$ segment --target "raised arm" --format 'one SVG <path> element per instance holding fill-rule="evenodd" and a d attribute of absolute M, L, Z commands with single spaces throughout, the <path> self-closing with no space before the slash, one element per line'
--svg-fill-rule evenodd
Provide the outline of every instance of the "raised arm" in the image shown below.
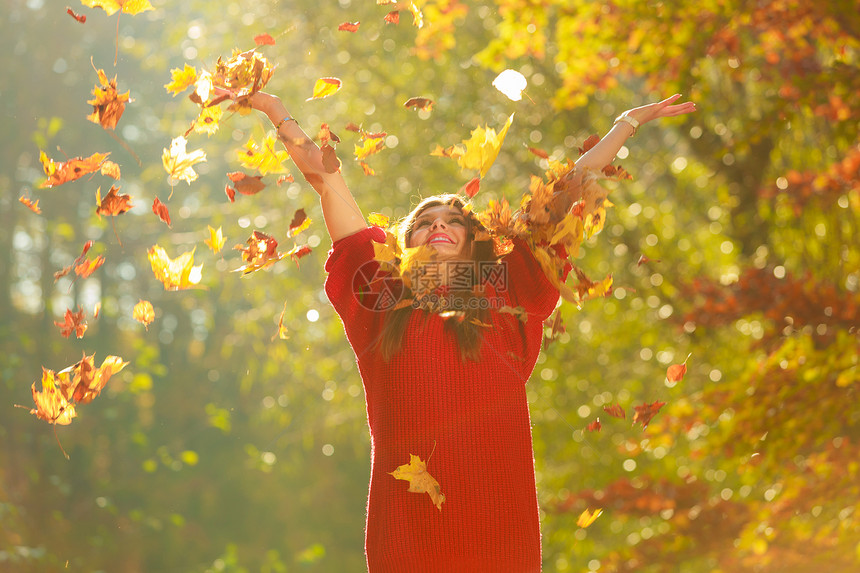
<path fill-rule="evenodd" d="M 611 163 L 628 138 L 634 135 L 638 127 L 656 119 L 681 115 L 695 111 L 695 105 L 692 101 L 679 104 L 674 104 L 682 95 L 676 94 L 660 102 L 645 105 L 628 110 L 621 114 L 616 120 L 611 130 L 593 147 L 579 158 L 575 163 L 577 167 L 594 169 L 599 170 Z"/>
<path fill-rule="evenodd" d="M 319 194 L 325 224 L 332 241 L 351 235 L 367 227 L 365 220 L 340 171 L 330 172 L 324 167 L 322 152 L 318 146 L 304 131 L 286 109 L 280 98 L 264 92 L 257 92 L 249 98 L 250 105 L 255 109 L 267 115 L 277 129 L 279 139 L 283 142 L 293 161 L 305 178 Z"/>

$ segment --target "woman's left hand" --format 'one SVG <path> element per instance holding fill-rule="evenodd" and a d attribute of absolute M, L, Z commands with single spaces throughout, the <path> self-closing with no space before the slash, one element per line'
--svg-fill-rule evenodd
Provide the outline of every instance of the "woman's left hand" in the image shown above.
<path fill-rule="evenodd" d="M 657 119 L 665 117 L 671 117 L 690 113 L 696 110 L 695 102 L 686 102 L 679 104 L 674 104 L 681 96 L 681 94 L 676 94 L 659 102 L 646 105 L 631 109 L 625 112 L 626 115 L 636 120 L 641 124 Z"/>

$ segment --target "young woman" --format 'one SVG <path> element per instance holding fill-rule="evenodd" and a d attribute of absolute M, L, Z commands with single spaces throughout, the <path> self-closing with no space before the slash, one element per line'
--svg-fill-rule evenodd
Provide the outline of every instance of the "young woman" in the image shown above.
<path fill-rule="evenodd" d="M 374 247 L 387 241 L 384 229 L 367 225 L 340 172 L 327 172 L 319 149 L 292 118 L 278 98 L 258 92 L 251 97 L 251 106 L 269 116 L 295 163 L 320 196 L 325 223 L 333 242 L 326 264 L 326 292 L 341 319 L 355 355 L 364 386 L 372 448 L 372 464 L 367 511 L 365 548 L 369 572 L 538 572 L 541 568 L 540 536 L 531 431 L 525 385 L 532 372 L 540 350 L 543 322 L 555 308 L 560 295 L 523 240 L 514 240 L 512 250 L 497 262 L 480 224 L 459 196 L 446 195 L 425 199 L 401 224 L 401 238 L 405 247 L 425 246 L 433 254 L 402 289 L 386 290 L 387 303 L 366 295 L 382 283 Z M 607 135 L 577 161 L 576 168 L 599 170 L 610 162 L 637 127 L 652 120 L 693 112 L 693 103 L 676 104 L 677 94 L 661 102 L 630 109 L 619 117 Z M 439 482 L 435 497 L 409 492 L 409 485 L 391 475 L 399 467 L 410 462 L 413 454 L 426 463 L 426 472 Z M 443 298 L 427 304 L 414 296 L 420 292 L 439 293 Z M 470 277 L 459 296 L 454 293 L 465 264 Z M 460 305 L 453 312 L 437 303 L 442 300 Z M 434 276 L 428 290 L 416 283 Z M 502 310 L 522 308 L 520 316 Z"/>

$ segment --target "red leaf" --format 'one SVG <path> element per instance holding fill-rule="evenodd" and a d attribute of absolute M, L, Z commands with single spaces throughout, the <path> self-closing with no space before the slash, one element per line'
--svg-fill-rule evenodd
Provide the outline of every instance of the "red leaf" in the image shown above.
<path fill-rule="evenodd" d="M 265 34 L 260 34 L 254 37 L 255 44 L 259 46 L 264 45 L 275 45 L 275 39 L 267 33 L 263 33 Z"/>
<path fill-rule="evenodd" d="M 240 172 L 231 172 L 227 174 L 228 178 L 235 184 L 235 190 L 245 195 L 254 195 L 258 193 L 267 186 L 262 181 L 262 175 L 253 176 Z"/>
<path fill-rule="evenodd" d="M 435 102 L 431 99 L 423 97 L 413 97 L 408 100 L 404 103 L 404 107 L 408 108 L 425 109 L 430 112 Z"/>
<path fill-rule="evenodd" d="M 624 410 L 620 405 L 616 403 L 615 405 L 609 406 L 604 405 L 603 408 L 604 411 L 611 416 L 621 419 L 626 419 L 626 414 Z"/>
<path fill-rule="evenodd" d="M 651 420 L 665 404 L 665 402 L 656 401 L 650 404 L 644 404 L 634 407 L 635 413 L 633 420 L 633 424 L 641 423 L 644 429 L 648 425 Z"/>
<path fill-rule="evenodd" d="M 463 191 L 469 198 L 473 198 L 476 195 L 480 188 L 480 177 L 475 177 L 464 186 Z"/>
<path fill-rule="evenodd" d="M 680 364 L 675 364 L 668 367 L 666 376 L 667 380 L 673 384 L 682 381 L 687 371 L 686 363 L 689 358 L 689 354 L 684 362 Z"/>
<path fill-rule="evenodd" d="M 600 424 L 599 418 L 597 418 L 591 423 L 587 426 L 587 430 L 590 431 L 600 431 L 602 427 L 601 422 Z"/>
<path fill-rule="evenodd" d="M 338 31 L 357 32 L 361 22 L 344 22 L 338 26 Z"/>
<path fill-rule="evenodd" d="M 549 154 L 545 151 L 541 149 L 533 147 L 528 147 L 528 150 L 533 154 L 539 157 L 544 159 L 548 159 L 549 158 Z"/>
<path fill-rule="evenodd" d="M 236 190 L 233 188 L 228 184 L 225 187 L 225 192 L 230 202 L 235 202 L 235 198 Z"/>
<path fill-rule="evenodd" d="M 69 337 L 72 332 L 75 332 L 77 338 L 82 338 L 87 327 L 84 311 L 79 307 L 78 312 L 73 313 L 70 309 L 66 309 L 64 317 L 64 322 L 59 322 L 55 321 L 54 324 L 60 328 L 62 336 Z"/>
<path fill-rule="evenodd" d="M 155 197 L 152 207 L 153 214 L 155 214 L 170 227 L 171 223 L 169 212 L 167 206 L 163 203 L 162 203 L 158 197 Z"/>
<path fill-rule="evenodd" d="M 291 251 L 287 253 L 295 262 L 298 267 L 298 260 L 311 253 L 311 249 L 308 245 L 304 245 L 298 246 L 297 244 Z"/>
<path fill-rule="evenodd" d="M 399 24 L 399 11 L 391 11 L 386 15 L 384 19 L 386 23 L 395 24 Z"/>
<path fill-rule="evenodd" d="M 71 8 L 72 7 L 67 7 L 67 13 L 80 23 L 85 23 L 87 18 L 86 15 L 81 15 L 74 12 Z"/>
<path fill-rule="evenodd" d="M 587 138 L 583 143 L 583 147 L 578 148 L 579 154 L 582 155 L 596 145 L 600 140 L 600 136 L 593 134 Z"/>

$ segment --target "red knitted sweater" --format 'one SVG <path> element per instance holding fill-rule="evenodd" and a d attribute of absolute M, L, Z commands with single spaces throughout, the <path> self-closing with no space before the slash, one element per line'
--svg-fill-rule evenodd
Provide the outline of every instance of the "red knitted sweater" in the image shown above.
<path fill-rule="evenodd" d="M 385 242 L 383 230 L 372 227 L 335 242 L 326 264 L 326 293 L 341 318 L 356 358 L 364 386 L 372 448 L 365 545 L 368 568 L 371 573 L 393 572 L 520 573 L 541 571 L 539 520 L 529 413 L 525 385 L 536 363 L 542 338 L 542 324 L 556 306 L 559 292 L 550 284 L 526 246 L 519 242 L 505 260 L 507 264 L 507 289 L 497 290 L 509 306 L 522 306 L 530 316 L 524 324 L 508 313 L 491 312 L 492 326 L 483 330 L 480 361 L 461 360 L 455 335 L 441 316 L 416 309 L 411 313 L 401 351 L 387 363 L 375 348 L 386 314 L 366 308 L 354 294 L 373 259 L 372 241 Z M 427 494 L 408 493 L 409 484 L 388 474 L 409 461 L 411 453 L 427 461 L 427 471 L 437 479 L 446 498 L 439 511 Z"/>

